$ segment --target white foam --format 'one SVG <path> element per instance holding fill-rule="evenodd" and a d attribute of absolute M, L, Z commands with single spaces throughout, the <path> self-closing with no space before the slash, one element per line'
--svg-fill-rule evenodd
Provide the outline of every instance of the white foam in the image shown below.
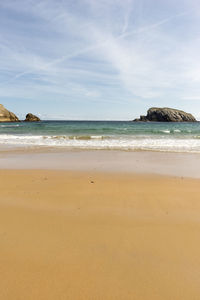
<path fill-rule="evenodd" d="M 91 139 L 103 139 L 103 136 L 91 136 Z"/>
<path fill-rule="evenodd" d="M 1 124 L 0 127 L 5 128 L 19 127 L 21 125 L 17 124 L 13 125 L 14 124 L 10 125 L 6 124 L 5 126 L 5 124 Z"/>
<path fill-rule="evenodd" d="M 170 133 L 170 130 L 160 130 L 161 132 L 169 134 L 167 133 Z"/>
<path fill-rule="evenodd" d="M 124 137 L 116 138 L 110 136 L 109 138 L 104 137 L 100 136 L 91 136 L 90 139 L 80 139 L 70 138 L 67 136 L 51 136 L 15 135 L 8 135 L 4 134 L 0 136 L 0 145 L 6 145 L 20 147 L 36 146 L 47 147 L 59 147 L 77 149 L 96 149 L 131 150 L 131 151 L 138 150 L 143 150 L 177 152 L 196 152 L 200 153 L 200 139 L 190 138 L 192 139 L 184 139 L 162 138 L 143 137 L 138 138 L 134 137 Z"/>

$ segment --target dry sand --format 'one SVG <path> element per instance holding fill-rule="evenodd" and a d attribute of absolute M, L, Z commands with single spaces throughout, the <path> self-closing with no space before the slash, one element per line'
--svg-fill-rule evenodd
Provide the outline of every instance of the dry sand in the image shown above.
<path fill-rule="evenodd" d="M 200 180 L 174 177 L 143 175 L 84 172 L 24 170 L 0 170 L 0 300 L 24 300 L 101 299 L 170 300 L 178 299 L 185 300 L 200 299 Z"/>

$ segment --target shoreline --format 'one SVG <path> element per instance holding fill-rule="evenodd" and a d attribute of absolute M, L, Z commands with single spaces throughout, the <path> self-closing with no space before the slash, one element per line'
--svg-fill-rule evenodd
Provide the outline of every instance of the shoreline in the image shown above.
<path fill-rule="evenodd" d="M 25 149 L 18 151 L 0 151 L 0 169 L 36 169 L 78 171 L 108 173 L 141 174 L 151 174 L 183 177 L 200 178 L 200 154 L 188 153 L 174 153 L 164 152 L 142 151 L 134 151 L 100 150 L 88 150 L 62 151 L 49 148 L 47 149 Z"/>

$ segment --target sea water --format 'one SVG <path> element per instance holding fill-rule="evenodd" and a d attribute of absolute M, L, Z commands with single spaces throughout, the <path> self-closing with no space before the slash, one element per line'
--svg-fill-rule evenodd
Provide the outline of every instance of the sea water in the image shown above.
<path fill-rule="evenodd" d="M 97 149 L 137 151 L 138 150 L 160 151 L 177 152 L 200 152 L 200 122 L 190 123 L 147 122 L 117 121 L 43 121 L 39 122 L 0 123 L 0 148 L 7 146 L 15 148 L 18 147 L 50 147 L 72 149 Z"/>

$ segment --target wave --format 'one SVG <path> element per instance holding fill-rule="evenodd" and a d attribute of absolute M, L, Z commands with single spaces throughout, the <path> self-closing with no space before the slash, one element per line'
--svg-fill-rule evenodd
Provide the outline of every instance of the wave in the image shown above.
<path fill-rule="evenodd" d="M 160 130 L 160 132 L 166 133 L 170 133 L 170 130 Z"/>
<path fill-rule="evenodd" d="M 100 139 L 100 140 L 102 139 L 109 138 L 109 136 L 105 136 L 97 135 L 99 136 L 82 135 L 78 136 L 70 135 L 72 136 L 61 135 L 57 135 L 55 136 L 43 136 L 43 139 L 47 139 L 62 140 L 83 140 Z"/>
<path fill-rule="evenodd" d="M 170 134 L 179 133 L 185 133 L 192 132 L 187 130 L 183 131 L 185 130 L 175 129 L 171 130 L 165 129 L 167 130 L 161 130 L 158 132 L 157 133 L 161 132 L 164 133 Z"/>
<path fill-rule="evenodd" d="M 11 124 L 13 125 L 8 124 L 4 125 L 6 124 L 2 124 L 1 123 L 0 128 L 11 128 L 20 127 L 20 125 L 18 124 Z"/>
<path fill-rule="evenodd" d="M 118 150 L 135 151 L 140 150 L 155 151 L 178 152 L 195 152 L 200 153 L 200 141 L 199 137 L 187 139 L 183 138 L 176 139 L 174 138 L 153 138 L 150 136 L 137 138 L 133 136 L 129 137 L 119 136 L 121 137 L 113 136 L 89 136 L 85 135 L 77 136 L 65 136 L 57 135 L 59 136 L 25 135 L 9 135 L 5 134 L 0 136 L 0 145 L 6 145 L 16 147 L 50 147 L 72 149 L 82 149 L 99 150 L 103 149 L 112 150 Z"/>

